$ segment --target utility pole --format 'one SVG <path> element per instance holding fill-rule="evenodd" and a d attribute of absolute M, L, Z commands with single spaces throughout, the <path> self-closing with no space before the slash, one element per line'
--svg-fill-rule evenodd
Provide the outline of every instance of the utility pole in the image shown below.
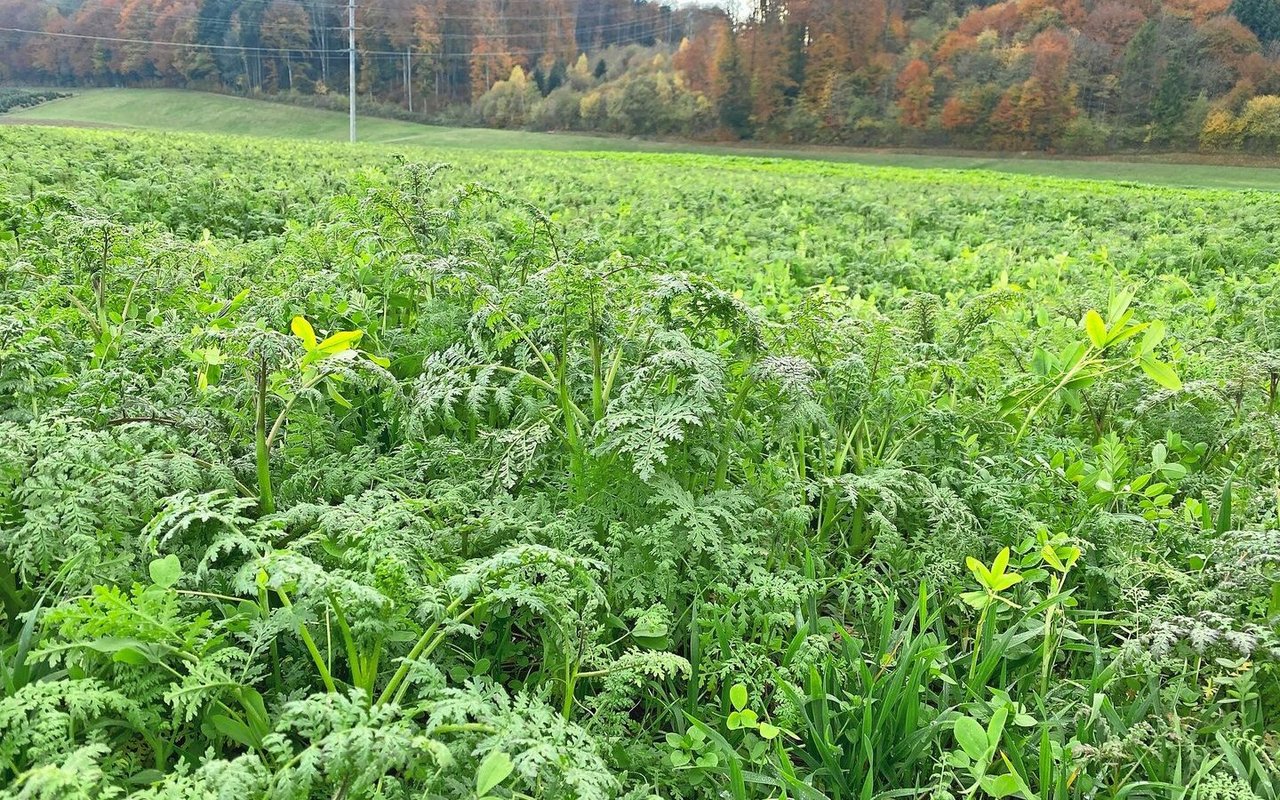
<path fill-rule="evenodd" d="M 349 139 L 353 144 L 356 140 L 356 59 L 355 26 L 355 0 L 348 0 L 349 67 Z"/>
<path fill-rule="evenodd" d="M 406 47 L 406 56 L 405 60 L 406 72 L 406 94 L 408 105 L 408 110 L 411 114 L 413 110 L 412 81 L 412 62 L 411 45 Z"/>

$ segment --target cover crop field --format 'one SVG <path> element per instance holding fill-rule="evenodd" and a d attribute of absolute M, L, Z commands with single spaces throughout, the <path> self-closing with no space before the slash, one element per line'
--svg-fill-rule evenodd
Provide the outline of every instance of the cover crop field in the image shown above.
<path fill-rule="evenodd" d="M 1280 190 L 1280 169 L 1273 167 L 1160 162 L 1159 155 L 1090 160 L 940 152 L 910 153 L 902 151 L 772 145 L 733 145 L 559 132 L 555 133 L 477 128 L 449 127 L 361 116 L 356 127 L 361 142 L 392 144 L 407 151 L 419 149 L 601 151 L 688 153 L 723 155 L 748 155 L 847 162 L 876 166 L 980 170 L 1081 179 L 1123 180 L 1162 185 L 1202 188 Z M 175 89 L 77 89 L 75 95 L 0 114 L 0 123 L 124 128 L 191 133 L 229 134 L 337 142 L 348 140 L 348 120 L 346 113 L 210 93 Z"/>
<path fill-rule="evenodd" d="M 944 798 L 1277 800 L 1280 709 L 1280 195 L 704 155 L 441 151 L 15 126 L 0 129 L 0 788 L 0 798 L 352 798 Z"/>

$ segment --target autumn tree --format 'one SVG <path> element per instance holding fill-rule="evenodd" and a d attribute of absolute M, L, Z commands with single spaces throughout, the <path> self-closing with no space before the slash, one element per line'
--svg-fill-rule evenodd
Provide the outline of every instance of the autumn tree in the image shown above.
<path fill-rule="evenodd" d="M 899 75 L 896 82 L 898 97 L 899 119 L 904 126 L 919 129 L 924 128 L 928 121 L 930 104 L 934 89 L 927 64 L 922 60 L 917 58 L 908 63 Z"/>
<path fill-rule="evenodd" d="M 1239 118 L 1241 141 L 1244 148 L 1250 151 L 1275 155 L 1280 152 L 1280 96 L 1260 95 L 1249 100 Z"/>
<path fill-rule="evenodd" d="M 715 66 L 713 58 L 713 48 L 717 48 L 720 38 L 725 35 L 726 24 L 691 37 L 687 37 L 682 40 L 672 60 L 672 67 L 683 76 L 686 83 L 692 90 L 707 94 L 711 92 Z"/>
<path fill-rule="evenodd" d="M 1201 149 L 1208 151 L 1220 151 L 1234 148 L 1239 145 L 1240 127 L 1234 115 L 1227 109 L 1219 108 L 1210 111 L 1206 118 L 1199 135 Z"/>
<path fill-rule="evenodd" d="M 571 3 L 567 0 L 543 0 L 543 5 L 534 7 L 534 12 L 542 17 L 539 27 L 541 28 L 540 59 L 544 65 L 551 65 L 557 63 L 564 64 L 573 60 L 579 52 L 576 37 L 575 17 Z"/>
<path fill-rule="evenodd" d="M 994 86 L 987 85 L 972 88 L 948 97 L 943 105 L 940 117 L 941 127 L 950 133 L 964 135 L 983 135 L 989 131 L 988 121 L 1000 97 L 1000 91 Z"/>
<path fill-rule="evenodd" d="M 411 33 L 408 68 L 410 72 L 409 99 L 412 107 L 414 96 L 430 96 L 434 105 L 439 106 L 442 93 L 444 40 L 442 18 L 445 7 L 443 0 L 421 0 L 413 6 L 411 21 Z"/>
<path fill-rule="evenodd" d="M 513 68 L 523 60 L 516 57 L 513 45 L 504 38 L 505 22 L 504 13 L 498 0 L 483 0 L 470 8 L 477 9 L 477 20 L 470 55 L 470 70 L 471 98 L 479 98 L 496 82 L 509 76 Z"/>
<path fill-rule="evenodd" d="M 1203 45 L 1204 52 L 1210 59 L 1227 67 L 1236 75 L 1247 57 L 1262 50 L 1260 41 L 1253 32 L 1234 18 L 1227 16 L 1221 16 L 1210 19 L 1197 30 Z"/>
<path fill-rule="evenodd" d="M 509 76 L 506 80 L 496 82 L 490 90 L 477 100 L 476 110 L 481 119 L 487 123 L 499 127 L 518 127 L 524 125 L 532 109 L 540 94 L 536 86 L 519 65 L 513 67 Z"/>
<path fill-rule="evenodd" d="M 111 66 L 116 62 L 119 43 L 109 41 L 117 37 L 117 26 L 121 17 L 122 5 L 119 0 L 89 0 L 70 17 L 66 27 L 68 32 L 82 38 L 62 41 L 51 45 L 63 50 L 71 77 L 88 84 L 100 84 L 108 82 L 116 75 Z"/>
<path fill-rule="evenodd" d="M 1033 57 L 1031 76 L 1024 82 L 1009 88 L 1001 97 L 992 115 L 991 124 L 999 142 L 1003 147 L 1049 149 L 1065 132 L 1067 125 L 1076 114 L 1074 87 L 1069 85 L 1067 70 L 1071 46 L 1070 41 L 1062 31 L 1050 30 L 1037 35 L 1029 47 Z"/>
<path fill-rule="evenodd" d="M 216 64 L 212 53 L 207 49 L 196 47 L 173 47 L 162 45 L 152 45 L 149 56 L 152 67 L 159 77 L 176 85 L 186 85 L 205 80 L 216 74 Z M 157 15 L 153 29 L 153 36 L 159 42 L 199 42 L 199 20 L 200 3 L 196 0 L 168 0 Z"/>
<path fill-rule="evenodd" d="M 1089 13 L 1082 27 L 1082 31 L 1092 40 L 1105 43 L 1116 48 L 1125 48 L 1146 23 L 1148 17 L 1133 4 L 1119 0 L 1107 0 L 1098 4 Z"/>
<path fill-rule="evenodd" d="M 151 77 L 153 70 L 147 40 L 153 40 L 154 22 L 158 12 L 153 0 L 125 0 L 119 9 L 119 14 L 114 27 L 114 36 L 120 39 L 131 40 L 115 43 L 112 47 L 111 69 L 114 73 L 132 79 L 145 79 Z"/>
<path fill-rule="evenodd" d="M 273 0 L 263 13 L 261 40 L 264 46 L 278 51 L 270 60 L 272 79 L 276 89 L 296 89 L 294 72 L 296 62 L 305 57 L 311 38 L 308 13 L 296 0 Z"/>
<path fill-rule="evenodd" d="M 1229 9 L 1232 0 L 1164 0 L 1164 6 L 1167 12 L 1189 19 L 1196 24 L 1202 24 L 1210 18 L 1226 13 Z"/>
<path fill-rule="evenodd" d="M 740 35 L 741 50 L 749 76 L 752 114 L 754 121 L 760 125 L 767 125 L 785 109 L 788 94 L 795 86 L 791 76 L 790 54 L 787 46 L 788 38 L 787 30 L 780 20 L 767 18 L 747 27 Z"/>
<path fill-rule="evenodd" d="M 829 107 L 833 89 L 841 80 L 867 68 L 882 49 L 882 39 L 888 23 L 888 7 L 884 0 L 858 0 L 855 6 L 846 0 L 805 0 L 789 9 L 789 17 L 800 30 L 803 49 L 802 95 L 817 107 Z"/>

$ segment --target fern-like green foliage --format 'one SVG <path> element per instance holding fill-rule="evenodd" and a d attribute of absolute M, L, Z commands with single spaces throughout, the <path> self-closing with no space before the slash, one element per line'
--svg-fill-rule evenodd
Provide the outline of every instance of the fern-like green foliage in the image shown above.
<path fill-rule="evenodd" d="M 0 799 L 291 800 L 763 798 L 1019 797 L 1047 799 L 1280 797 L 1274 733 L 1280 723 L 1280 547 L 1275 486 L 1280 454 L 1274 246 L 1275 199 L 965 174 L 887 172 L 848 166 L 603 155 L 495 155 L 448 170 L 369 148 L 353 168 L 344 150 L 252 142 L 4 129 L 0 137 L 43 156 L 0 160 L 0 786 Z M 1241 242 L 1210 252 L 1188 203 Z"/>

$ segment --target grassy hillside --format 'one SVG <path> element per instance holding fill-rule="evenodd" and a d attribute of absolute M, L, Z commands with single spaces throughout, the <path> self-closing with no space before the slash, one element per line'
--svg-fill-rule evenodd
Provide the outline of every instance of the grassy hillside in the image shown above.
<path fill-rule="evenodd" d="M 13 117 L 31 120 L 166 130 L 341 141 L 348 137 L 347 115 L 327 110 L 298 107 L 216 94 L 167 89 L 103 89 L 83 92 L 71 97 L 14 113 Z M 364 117 L 358 120 L 358 137 L 365 142 L 413 142 L 436 147 L 474 147 L 558 149 L 593 149 L 609 142 L 595 137 L 538 135 L 521 132 L 444 128 L 394 120 Z"/>
<path fill-rule="evenodd" d="M 1174 186 L 1241 189 L 1280 190 L 1280 169 L 1215 165 L 978 156 L 929 155 L 858 151 L 830 148 L 787 148 L 682 144 L 571 134 L 442 127 L 362 116 L 358 121 L 358 136 L 363 141 L 441 148 L 577 151 L 663 151 L 738 154 L 851 162 L 872 165 L 993 171 L 1074 178 L 1129 181 Z M 166 89 L 99 89 L 9 114 L 0 119 L 15 122 L 144 128 L 158 130 L 215 133 L 315 140 L 341 141 L 347 138 L 346 114 L 215 94 Z"/>

